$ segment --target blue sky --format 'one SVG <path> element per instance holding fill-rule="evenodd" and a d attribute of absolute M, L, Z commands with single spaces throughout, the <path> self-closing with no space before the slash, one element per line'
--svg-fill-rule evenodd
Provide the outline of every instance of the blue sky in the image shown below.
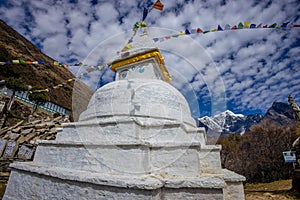
<path fill-rule="evenodd" d="M 188 100 L 194 117 L 209 115 L 228 109 L 236 113 L 246 114 L 265 113 L 274 101 L 287 102 L 288 95 L 294 96 L 296 102 L 300 103 L 300 72 L 299 68 L 300 54 L 300 28 L 274 29 L 261 29 L 247 29 L 232 31 L 222 31 L 203 34 L 193 34 L 179 37 L 157 43 L 163 54 L 167 66 L 173 78 L 172 84 L 184 94 Z M 123 47 L 131 36 L 134 23 L 141 20 L 144 7 L 150 6 L 151 1 L 105 1 L 95 0 L 91 1 L 17 0 L 1 0 L 0 5 L 0 18 L 36 45 L 45 53 L 57 61 L 64 63 L 77 63 L 81 61 L 90 65 L 96 65 L 106 61 L 111 61 Z M 166 36 L 182 31 L 200 28 L 204 30 L 212 30 L 219 25 L 224 28 L 226 24 L 233 26 L 246 21 L 256 24 L 270 25 L 274 23 L 280 25 L 286 22 L 290 24 L 300 24 L 299 14 L 300 6 L 299 1 L 286 0 L 266 1 L 245 0 L 237 1 L 211 0 L 207 1 L 161 0 L 164 5 L 164 11 L 152 10 L 145 21 L 148 26 L 148 33 L 151 38 Z M 95 89 L 100 85 L 113 81 L 114 75 L 110 70 L 91 73 L 83 79 L 91 88 Z M 73 67 L 71 71 L 77 75 L 85 69 Z"/>

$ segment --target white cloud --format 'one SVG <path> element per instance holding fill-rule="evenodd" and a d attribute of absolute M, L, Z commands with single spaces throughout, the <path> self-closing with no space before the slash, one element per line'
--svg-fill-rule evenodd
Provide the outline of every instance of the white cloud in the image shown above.
<path fill-rule="evenodd" d="M 159 47 L 163 50 L 166 64 L 174 78 L 173 85 L 186 94 L 196 93 L 203 102 L 198 103 L 207 105 L 220 100 L 225 90 L 228 102 L 235 103 L 233 109 L 241 113 L 259 109 L 264 113 L 274 100 L 286 102 L 287 97 L 290 93 L 295 96 L 296 101 L 300 103 L 299 72 L 298 67 L 299 59 L 299 29 L 293 28 L 291 29 L 255 29 L 218 32 L 185 36 L 158 43 Z M 30 40 L 39 42 L 43 52 L 61 62 L 68 62 L 70 58 L 96 65 L 101 61 L 111 61 L 125 44 L 130 37 L 133 24 L 141 19 L 142 13 L 136 1 L 100 1 L 95 5 L 88 1 L 77 1 L 77 3 L 71 3 L 67 1 L 55 1 L 41 0 L 23 1 L 9 0 L 10 6 L 0 6 L 0 18 L 6 22 Z M 224 28 L 227 23 L 231 26 L 246 21 L 257 24 L 268 24 L 288 22 L 300 22 L 300 18 L 298 12 L 300 5 L 297 0 L 282 1 L 278 0 L 269 2 L 252 0 L 246 1 L 223 1 L 219 0 L 201 1 L 164 1 L 164 11 L 152 10 L 145 22 L 152 27 L 156 27 L 160 29 L 149 29 L 150 37 L 159 37 L 176 33 L 186 28 L 190 29 L 199 27 L 204 30 L 210 30 L 220 25 Z M 100 78 L 103 82 L 112 81 L 114 74 L 108 70 L 87 79 L 94 88 Z M 203 111 L 203 113 L 209 113 L 208 109 Z"/>

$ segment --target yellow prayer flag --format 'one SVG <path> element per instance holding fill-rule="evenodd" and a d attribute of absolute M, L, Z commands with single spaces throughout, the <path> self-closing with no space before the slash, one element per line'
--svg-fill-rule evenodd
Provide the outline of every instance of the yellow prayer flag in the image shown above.
<path fill-rule="evenodd" d="M 55 61 L 54 60 L 54 65 L 57 66 L 59 65 L 59 62 Z"/>
<path fill-rule="evenodd" d="M 252 22 L 244 22 L 244 28 L 249 28 L 251 23 Z"/>
<path fill-rule="evenodd" d="M 12 60 L 12 63 L 15 64 L 19 64 L 20 63 L 19 60 Z"/>

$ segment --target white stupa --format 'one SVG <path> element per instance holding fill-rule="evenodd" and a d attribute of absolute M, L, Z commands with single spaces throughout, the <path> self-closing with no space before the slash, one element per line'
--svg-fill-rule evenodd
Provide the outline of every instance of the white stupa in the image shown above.
<path fill-rule="evenodd" d="M 197 127 L 195 121 L 191 116 L 190 110 L 187 102 L 180 92 L 170 85 L 171 78 L 165 66 L 163 57 L 150 38 L 145 34 L 134 39 L 132 50 L 120 54 L 112 63 L 111 70 L 116 71 L 116 80 L 98 89 L 91 99 L 86 111 L 81 114 L 78 122 L 64 124 L 55 141 L 40 141 L 33 162 L 11 164 L 12 169 L 4 199 L 221 199 L 240 200 L 244 198 L 243 182 L 245 178 L 233 172 L 221 168 L 220 153 L 221 145 L 206 145 L 205 129 Z"/>

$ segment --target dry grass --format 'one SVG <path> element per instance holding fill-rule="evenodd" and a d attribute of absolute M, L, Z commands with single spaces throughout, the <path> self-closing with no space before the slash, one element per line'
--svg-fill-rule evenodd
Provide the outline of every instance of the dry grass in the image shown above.
<path fill-rule="evenodd" d="M 248 200 L 293 200 L 300 199 L 300 195 L 298 192 L 294 191 L 291 190 L 292 186 L 292 181 L 291 179 L 289 180 L 282 180 L 269 183 L 248 184 L 245 185 L 245 199 Z"/>

